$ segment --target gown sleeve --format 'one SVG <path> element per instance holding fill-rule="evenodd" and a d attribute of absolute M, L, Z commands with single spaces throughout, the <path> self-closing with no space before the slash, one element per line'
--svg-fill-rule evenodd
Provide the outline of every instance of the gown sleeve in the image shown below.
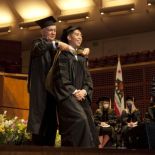
<path fill-rule="evenodd" d="M 91 79 L 90 71 L 89 73 L 87 66 L 85 61 L 84 65 L 85 75 L 83 89 L 85 89 L 87 93 L 87 98 L 91 104 L 92 101 L 93 87 L 92 77 Z"/>

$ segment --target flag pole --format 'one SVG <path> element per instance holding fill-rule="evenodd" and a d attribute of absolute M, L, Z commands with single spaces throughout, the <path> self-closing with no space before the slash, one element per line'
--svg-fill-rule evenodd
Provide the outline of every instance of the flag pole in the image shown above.
<path fill-rule="evenodd" d="M 115 86 L 114 101 L 114 109 L 117 116 L 120 116 L 122 112 L 122 111 L 124 108 L 124 94 L 123 81 L 122 72 L 120 60 L 120 56 L 118 53 L 118 60 L 116 69 L 116 73 Z"/>
<path fill-rule="evenodd" d="M 111 110 L 111 97 L 110 99 L 110 103 L 109 107 Z"/>
<path fill-rule="evenodd" d="M 120 60 L 120 55 L 118 55 L 118 63 Z"/>

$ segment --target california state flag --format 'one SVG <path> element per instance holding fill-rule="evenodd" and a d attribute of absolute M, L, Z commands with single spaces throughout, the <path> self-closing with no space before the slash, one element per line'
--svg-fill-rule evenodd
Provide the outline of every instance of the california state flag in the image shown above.
<path fill-rule="evenodd" d="M 116 73 L 115 89 L 114 100 L 114 109 L 117 116 L 120 116 L 122 112 L 122 111 L 124 108 L 124 97 L 123 84 L 122 71 L 121 67 L 120 58 L 118 58 L 118 61 Z"/>

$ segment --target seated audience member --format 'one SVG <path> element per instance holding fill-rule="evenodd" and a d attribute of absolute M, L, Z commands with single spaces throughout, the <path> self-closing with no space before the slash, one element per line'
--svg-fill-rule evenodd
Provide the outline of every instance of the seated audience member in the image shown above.
<path fill-rule="evenodd" d="M 99 133 L 99 139 L 100 143 L 99 148 L 104 148 L 104 146 L 108 143 L 110 139 L 113 140 L 114 138 L 115 133 L 114 132 L 114 127 L 116 123 L 116 119 L 114 111 L 111 107 L 111 105 L 110 98 L 106 97 L 101 97 L 97 103 L 98 105 L 98 110 L 97 108 L 94 118 L 95 116 L 95 124 L 97 125 L 97 129 Z"/>
<path fill-rule="evenodd" d="M 154 122 L 155 122 L 155 97 L 151 97 L 150 106 L 148 107 L 147 118 L 149 121 Z"/>
<path fill-rule="evenodd" d="M 125 108 L 126 107 L 122 112 L 121 118 L 122 124 L 122 139 L 124 143 L 125 146 L 127 147 L 131 147 L 135 142 L 136 130 L 133 128 L 136 128 L 139 124 L 141 121 L 141 117 L 140 112 L 135 106 L 134 101 L 132 97 L 127 97 L 125 104 Z"/>
<path fill-rule="evenodd" d="M 148 116 L 149 120 L 154 122 L 155 120 L 155 78 L 154 76 L 152 81 L 151 88 L 152 86 L 151 90 L 151 94 L 150 105 L 148 108 Z"/>

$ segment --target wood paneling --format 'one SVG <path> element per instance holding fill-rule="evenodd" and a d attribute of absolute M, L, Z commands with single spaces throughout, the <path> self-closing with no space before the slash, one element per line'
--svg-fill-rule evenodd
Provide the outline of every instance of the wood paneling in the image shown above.
<path fill-rule="evenodd" d="M 8 112 L 7 111 L 8 116 L 13 116 L 11 117 L 17 116 L 20 118 L 22 118 L 27 119 L 28 115 L 29 103 L 29 95 L 27 91 L 27 75 L 15 74 L 11 74 L 1 73 L 0 76 L 0 112 L 3 113 L 3 111 L 7 110 Z"/>
<path fill-rule="evenodd" d="M 14 107 L 9 108 L 4 106 L 5 107 L 0 107 L 0 112 L 1 114 L 5 112 L 3 111 L 7 111 L 7 116 L 10 118 L 14 118 L 16 115 L 19 119 L 20 118 L 27 120 L 28 118 L 28 111 L 29 113 L 28 109 L 24 109 L 20 108 L 22 109 L 16 108 L 12 108 Z"/>

